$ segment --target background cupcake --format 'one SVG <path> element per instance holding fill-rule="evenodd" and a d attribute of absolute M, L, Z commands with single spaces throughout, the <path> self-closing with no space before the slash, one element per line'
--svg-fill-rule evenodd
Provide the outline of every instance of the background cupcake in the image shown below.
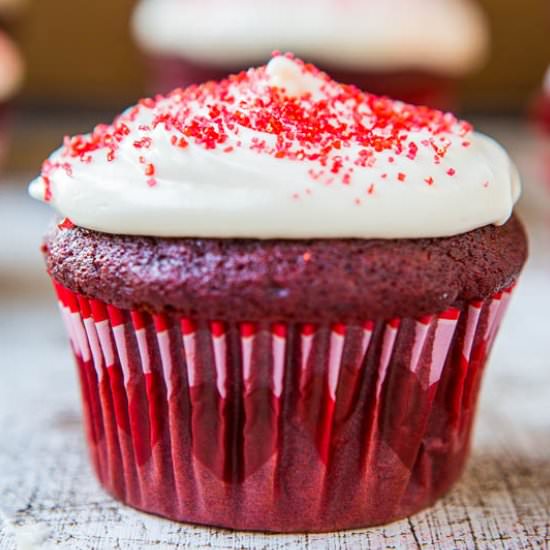
<path fill-rule="evenodd" d="M 19 90 L 22 83 L 24 71 L 24 63 L 18 48 L 6 31 L 1 27 L 5 26 L 2 23 L 16 15 L 24 6 L 25 2 L 13 0 L 0 1 L 0 162 L 4 161 L 8 151 L 9 141 L 9 102 Z"/>
<path fill-rule="evenodd" d="M 260 2 L 241 0 L 226 2 L 215 0 L 141 0 L 134 16 L 134 30 L 137 40 L 150 57 L 150 66 L 154 76 L 152 88 L 167 91 L 177 87 L 221 78 L 230 72 L 237 72 L 264 61 L 275 50 L 292 51 L 333 74 L 340 81 L 354 84 L 365 90 L 414 102 L 437 106 L 448 105 L 456 82 L 480 66 L 486 57 L 488 42 L 488 28 L 480 8 L 470 0 L 453 0 L 442 2 L 435 0 L 392 0 L 384 2 L 349 0 L 294 1 L 290 0 Z"/>
<path fill-rule="evenodd" d="M 269 65 L 222 82 L 178 91 L 166 98 L 147 99 L 89 135 L 67 138 L 63 147 L 45 163 L 42 176 L 31 185 L 32 196 L 52 204 L 65 217 L 47 236 L 44 251 L 79 367 L 91 456 L 101 483 L 117 498 L 141 509 L 179 520 L 242 529 L 281 531 L 327 531 L 389 522 L 420 510 L 445 493 L 461 473 L 468 450 L 479 385 L 485 362 L 526 255 L 525 233 L 511 212 L 519 194 L 519 177 L 502 148 L 451 115 L 358 93 L 291 57 L 275 57 Z"/>

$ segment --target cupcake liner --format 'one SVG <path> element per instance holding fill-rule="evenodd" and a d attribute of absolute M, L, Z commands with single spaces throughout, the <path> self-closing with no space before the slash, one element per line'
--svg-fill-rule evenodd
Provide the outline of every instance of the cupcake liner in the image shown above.
<path fill-rule="evenodd" d="M 242 529 L 278 531 L 324 531 L 381 524 L 407 516 L 435 502 L 460 475 L 466 457 L 482 371 L 512 292 L 512 287 L 485 300 L 423 318 L 347 324 L 238 323 L 187 319 L 177 315 L 123 310 L 74 293 L 54 282 L 80 375 L 86 428 L 93 464 L 103 486 L 118 499 L 139 509 L 182 521 Z"/>

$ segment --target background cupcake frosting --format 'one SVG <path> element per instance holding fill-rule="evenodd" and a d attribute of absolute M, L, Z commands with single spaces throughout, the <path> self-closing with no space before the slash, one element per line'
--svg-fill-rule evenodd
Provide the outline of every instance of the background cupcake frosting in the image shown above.
<path fill-rule="evenodd" d="M 239 68 L 261 63 L 275 49 L 293 52 L 302 57 L 332 68 L 390 70 L 413 69 L 459 76 L 478 68 L 486 58 L 489 40 L 487 23 L 479 5 L 470 0 L 388 0 L 384 2 L 369 0 L 264 1 L 238 0 L 227 2 L 216 0 L 141 0 L 134 15 L 133 26 L 137 39 L 145 49 L 159 53 L 182 56 L 208 65 Z"/>
<path fill-rule="evenodd" d="M 336 80 L 357 85 L 374 93 L 388 95 L 411 102 L 449 108 L 453 104 L 456 85 L 463 77 L 481 66 L 488 50 L 489 33 L 480 5 L 468 0 L 408 2 L 401 0 L 391 0 L 387 2 L 342 0 L 263 2 L 257 3 L 247 0 L 232 2 L 183 0 L 144 0 L 137 5 L 132 22 L 136 39 L 148 56 L 154 86 L 163 91 L 195 82 L 220 79 L 228 72 L 234 72 L 263 62 L 273 50 L 291 51 L 331 73 Z"/>

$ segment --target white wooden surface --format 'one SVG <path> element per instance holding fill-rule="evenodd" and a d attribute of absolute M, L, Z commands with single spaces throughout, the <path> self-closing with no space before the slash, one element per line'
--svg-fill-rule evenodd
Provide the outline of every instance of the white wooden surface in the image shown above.
<path fill-rule="evenodd" d="M 377 549 L 440 548 L 445 550 L 466 549 L 550 549 L 550 313 L 550 144 L 536 139 L 523 126 L 490 123 L 490 127 L 514 152 L 526 177 L 527 193 L 521 209 L 531 231 L 532 257 L 501 334 L 485 381 L 472 456 L 465 475 L 454 491 L 433 508 L 410 519 L 381 528 L 324 535 L 285 536 L 237 533 L 172 523 L 134 511 L 115 502 L 98 487 L 88 464 L 80 423 L 80 413 L 75 374 L 56 308 L 43 273 L 36 245 L 49 216 L 47 210 L 26 200 L 22 186 L 0 184 L 0 550 L 41 548 L 102 549 L 162 549 L 167 548 L 264 549 Z M 548 163 L 547 187 L 543 183 L 543 162 Z"/>

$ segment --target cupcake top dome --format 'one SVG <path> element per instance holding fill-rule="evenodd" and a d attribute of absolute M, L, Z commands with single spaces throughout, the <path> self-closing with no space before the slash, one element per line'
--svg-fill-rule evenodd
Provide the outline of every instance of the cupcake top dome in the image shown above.
<path fill-rule="evenodd" d="M 42 174 L 30 185 L 31 196 L 49 203 L 76 225 L 108 233 L 168 237 L 254 238 L 411 238 L 452 236 L 490 224 L 506 223 L 520 194 L 520 179 L 506 152 L 494 140 L 473 131 L 472 126 L 446 113 L 364 93 L 352 86 L 341 85 L 322 72 L 290 55 L 275 55 L 269 64 L 231 77 L 144 100 L 117 117 L 111 125 L 99 125 L 89 134 L 65 138 L 63 146 L 44 163 Z"/>
<path fill-rule="evenodd" d="M 139 43 L 148 51 L 169 56 L 180 56 L 206 65 L 239 68 L 260 63 L 275 49 L 288 50 L 327 66 L 358 70 L 392 71 L 397 70 L 417 70 L 452 76 L 460 76 L 477 68 L 485 60 L 489 40 L 488 25 L 479 5 L 473 0 L 264 0 L 140 0 L 133 19 L 134 32 Z"/>

